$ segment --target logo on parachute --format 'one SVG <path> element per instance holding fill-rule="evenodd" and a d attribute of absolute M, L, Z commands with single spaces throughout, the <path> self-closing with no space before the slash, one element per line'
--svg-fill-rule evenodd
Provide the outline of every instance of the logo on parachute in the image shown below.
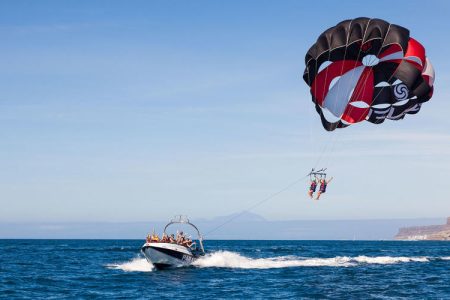
<path fill-rule="evenodd" d="M 403 83 L 399 83 L 401 84 L 396 85 L 393 87 L 394 95 L 398 102 L 399 101 L 406 100 L 408 97 L 408 87 Z"/>

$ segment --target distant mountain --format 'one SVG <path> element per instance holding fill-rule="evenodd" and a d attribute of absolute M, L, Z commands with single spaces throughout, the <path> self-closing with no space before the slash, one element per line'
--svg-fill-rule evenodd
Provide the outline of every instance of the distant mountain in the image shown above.
<path fill-rule="evenodd" d="M 199 219 L 191 220 L 200 230 L 206 240 L 219 239 L 238 239 L 245 240 L 249 239 L 264 240 L 389 240 L 397 233 L 399 227 L 422 226 L 443 223 L 444 218 L 422 219 L 361 220 L 302 220 L 270 221 L 256 214 L 247 211 L 236 214 L 216 217 L 211 219 Z M 93 223 L 0 223 L 0 238 L 14 238 L 67 239 L 144 239 L 146 234 L 154 230 L 160 235 L 168 221 L 140 222 L 112 223 L 105 222 Z M 181 228 L 194 237 L 195 233 L 185 228 Z"/>
<path fill-rule="evenodd" d="M 447 218 L 447 223 L 443 225 L 439 225 L 419 226 L 400 228 L 398 233 L 394 238 L 397 240 L 450 240 L 450 217 Z"/>

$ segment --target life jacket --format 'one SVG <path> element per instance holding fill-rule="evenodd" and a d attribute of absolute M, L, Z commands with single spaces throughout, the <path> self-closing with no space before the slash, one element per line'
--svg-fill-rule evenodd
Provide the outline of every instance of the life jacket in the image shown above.
<path fill-rule="evenodd" d="M 325 193 L 326 191 L 327 184 L 325 180 L 322 184 L 321 182 L 320 188 L 320 192 Z"/>
<path fill-rule="evenodd" d="M 310 190 L 315 191 L 315 190 L 317 186 L 317 185 L 316 181 L 312 181 L 310 186 Z"/>

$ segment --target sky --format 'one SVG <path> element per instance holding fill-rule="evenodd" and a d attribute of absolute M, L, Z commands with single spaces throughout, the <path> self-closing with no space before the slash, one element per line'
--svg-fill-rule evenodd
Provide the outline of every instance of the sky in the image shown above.
<path fill-rule="evenodd" d="M 306 195 L 308 184 L 306 179 L 251 210 L 269 220 L 321 220 L 444 217 L 450 215 L 450 190 L 448 180 L 450 165 L 449 95 L 450 63 L 448 59 L 450 1 L 347 1 L 168 1 L 6 1 L 0 3 L 0 222 L 128 222 L 169 219 L 176 214 L 185 214 L 193 218 L 210 218 L 246 210 L 304 176 L 314 167 L 325 167 L 334 178 L 321 201 L 311 201 Z M 360 16 L 375 17 L 409 28 L 412 36 L 424 44 L 436 71 L 435 92 L 431 101 L 425 104 L 419 114 L 379 125 L 363 123 L 330 133 L 323 129 L 302 77 L 306 52 L 324 30 L 343 20 Z"/>

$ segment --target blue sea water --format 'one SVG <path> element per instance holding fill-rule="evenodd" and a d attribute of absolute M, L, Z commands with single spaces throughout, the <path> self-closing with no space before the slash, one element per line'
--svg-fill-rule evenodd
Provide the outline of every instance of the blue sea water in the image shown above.
<path fill-rule="evenodd" d="M 260 298 L 297 299 L 301 298 L 326 299 L 384 299 L 388 298 L 441 299 L 450 299 L 450 242 L 343 241 L 206 241 L 207 255 L 196 262 L 195 266 L 162 271 L 155 271 L 138 252 L 143 241 L 135 240 L 0 240 L 0 297 L 8 299 L 19 298 L 37 299 L 41 298 L 52 299 L 77 298 L 88 299 L 135 298 L 181 299 Z"/>

